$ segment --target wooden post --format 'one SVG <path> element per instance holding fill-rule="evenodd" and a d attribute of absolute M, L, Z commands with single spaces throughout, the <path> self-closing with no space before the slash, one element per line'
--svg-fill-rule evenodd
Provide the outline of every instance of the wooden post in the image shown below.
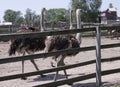
<path fill-rule="evenodd" d="M 98 25 L 96 28 L 96 87 L 100 87 L 101 85 L 101 33 Z"/>
<path fill-rule="evenodd" d="M 13 25 L 9 25 L 9 32 L 12 33 L 13 31 Z"/>

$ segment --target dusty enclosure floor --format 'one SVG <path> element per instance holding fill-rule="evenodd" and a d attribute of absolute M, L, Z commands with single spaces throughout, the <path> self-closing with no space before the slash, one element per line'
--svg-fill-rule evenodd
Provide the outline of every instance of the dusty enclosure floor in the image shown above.
<path fill-rule="evenodd" d="M 41 84 L 45 83 L 52 82 L 55 74 L 55 72 L 51 73 L 48 73 L 46 77 L 42 78 L 41 77 L 37 75 L 38 76 L 32 76 L 27 78 L 27 80 L 15 79 L 14 80 L 2 81 L 0 83 L 0 87 L 30 87 Z M 73 64 L 82 62 L 95 59 L 95 51 L 88 51 L 84 52 L 81 52 L 75 56 L 73 57 L 68 57 L 65 59 L 65 63 L 68 64 Z M 95 64 L 91 64 L 86 66 L 69 69 L 68 68 L 67 72 L 69 76 L 68 78 L 79 76 L 82 76 L 91 73 L 95 72 L 96 66 Z M 17 62 L 15 63 L 1 64 L 0 67 L 0 76 L 10 75 L 15 74 L 21 73 L 21 62 Z M 113 48 L 101 50 L 102 58 L 104 58 L 115 57 L 120 56 L 120 47 L 116 47 L 118 48 Z M 113 74 L 105 76 L 102 77 L 102 82 L 106 82 L 104 83 L 109 84 L 120 83 L 120 73 L 115 73 L 117 74 Z M 92 79 L 91 79 L 79 82 L 74 83 L 72 87 L 91 87 L 95 87 L 95 83 L 96 79 L 94 78 Z M 0 42 L 0 58 L 4 58 L 9 57 L 8 54 L 9 44 L 10 46 L 9 42 Z M 40 70 L 51 68 L 50 63 L 51 59 L 50 57 L 43 60 L 44 59 L 37 59 L 36 62 L 39 67 Z M 102 70 L 104 70 L 120 68 L 120 60 L 118 61 L 109 62 L 105 63 L 102 63 Z M 82 41 L 81 47 L 91 46 L 95 46 L 96 45 L 96 41 L 94 37 L 90 37 L 92 38 L 83 38 Z M 120 40 L 113 39 L 112 41 L 110 38 L 101 37 L 102 41 L 101 39 L 102 44 L 119 43 L 120 43 Z M 25 72 L 28 72 L 35 71 L 35 69 L 30 61 L 25 61 Z M 60 71 L 58 79 L 61 80 L 61 79 L 65 79 L 63 71 Z M 66 85 L 62 85 L 64 86 L 58 86 L 61 87 L 70 87 L 72 86 Z"/>

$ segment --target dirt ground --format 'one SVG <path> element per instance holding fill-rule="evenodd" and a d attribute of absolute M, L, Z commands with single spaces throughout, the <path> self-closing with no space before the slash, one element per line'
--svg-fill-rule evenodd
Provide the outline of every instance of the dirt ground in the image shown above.
<path fill-rule="evenodd" d="M 32 76 L 27 78 L 27 80 L 15 79 L 14 80 L 2 81 L 0 83 L 0 87 L 30 87 L 41 84 L 48 83 L 48 82 L 52 82 L 55 74 L 55 72 L 51 73 L 48 73 L 46 77 L 42 78 L 41 77 L 37 75 L 38 76 Z M 75 56 L 73 57 L 68 57 L 65 59 L 65 63 L 68 64 L 73 64 L 82 62 L 95 59 L 96 57 L 95 51 L 87 51 L 85 52 L 81 52 Z M 96 66 L 95 64 L 91 64 L 86 66 L 69 69 L 68 68 L 67 72 L 69 76 L 68 78 L 79 76 L 82 76 L 91 73 L 95 72 Z M 0 76 L 3 76 L 16 74 L 21 73 L 21 62 L 17 62 L 15 63 L 1 64 L 0 67 Z M 120 84 L 120 73 L 115 73 L 117 74 L 113 74 L 105 76 L 102 77 L 102 82 L 106 82 L 105 83 L 104 85 L 108 85 L 106 86 L 109 87 L 109 84 Z M 118 48 L 113 48 L 105 49 L 101 50 L 101 57 L 104 58 L 115 57 L 120 56 L 120 47 L 116 47 Z M 91 79 L 79 82 L 74 83 L 72 86 L 67 85 L 59 86 L 60 87 L 96 87 L 96 83 L 95 85 L 96 79 L 94 78 L 92 79 Z M 50 65 L 51 57 L 50 57 L 43 60 L 44 59 L 39 59 L 35 60 L 37 64 L 38 65 L 40 70 L 51 68 L 53 68 Z M 9 44 L 10 46 L 9 42 L 0 42 L 0 59 L 9 57 L 8 54 Z M 120 68 L 120 60 L 118 61 L 109 62 L 105 63 L 102 63 L 102 70 L 104 70 Z M 94 37 L 90 37 L 88 38 L 82 38 L 82 42 L 81 47 L 91 46 L 95 46 L 96 44 L 96 39 Z M 120 43 L 120 40 L 113 39 L 102 37 L 101 39 L 101 43 L 104 44 L 116 43 Z M 30 72 L 35 71 L 35 69 L 30 61 L 25 61 L 25 72 Z M 59 75 L 58 80 L 65 79 L 63 71 L 60 71 Z"/>

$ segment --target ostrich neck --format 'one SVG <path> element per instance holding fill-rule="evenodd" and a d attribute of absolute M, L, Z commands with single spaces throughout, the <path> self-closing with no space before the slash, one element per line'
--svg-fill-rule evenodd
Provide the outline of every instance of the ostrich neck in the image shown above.
<path fill-rule="evenodd" d="M 81 14 L 77 13 L 77 29 L 81 29 L 81 20 L 80 15 Z"/>
<path fill-rule="evenodd" d="M 81 44 L 81 33 L 77 33 L 76 36 L 76 38 L 79 44 Z"/>
<path fill-rule="evenodd" d="M 79 9 L 77 9 L 76 12 L 77 26 L 77 29 L 81 29 L 81 15 L 80 14 L 81 10 Z M 81 33 L 77 33 L 76 36 L 76 38 L 79 44 L 81 44 Z"/>
<path fill-rule="evenodd" d="M 70 29 L 73 29 L 72 20 L 72 10 L 70 10 Z"/>
<path fill-rule="evenodd" d="M 80 15 L 76 16 L 78 17 L 77 20 L 77 29 L 81 29 L 81 20 Z M 80 45 L 81 43 L 81 33 L 77 33 L 76 36 L 76 38 Z"/>
<path fill-rule="evenodd" d="M 40 26 L 41 24 L 41 32 L 45 31 L 45 27 L 44 20 L 44 11 L 46 10 L 42 9 L 41 13 L 40 24 L 41 22 Z"/>

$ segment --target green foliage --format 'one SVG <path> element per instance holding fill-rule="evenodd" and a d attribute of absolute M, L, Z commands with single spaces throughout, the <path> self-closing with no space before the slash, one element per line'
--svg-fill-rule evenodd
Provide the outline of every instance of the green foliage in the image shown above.
<path fill-rule="evenodd" d="M 102 0 L 91 0 L 88 2 L 89 4 L 88 3 L 90 10 L 94 11 L 98 11 L 101 6 Z"/>
<path fill-rule="evenodd" d="M 79 9 L 79 8 L 85 11 L 89 9 L 89 5 L 88 7 L 87 2 L 86 0 L 71 0 L 71 4 L 70 2 L 71 6 L 71 8 L 74 10 Z"/>
<path fill-rule="evenodd" d="M 74 11 L 73 15 L 74 21 L 76 21 L 75 17 L 75 13 L 76 9 L 80 8 L 78 9 L 82 9 L 83 13 L 82 11 L 82 21 L 87 22 L 96 22 L 97 21 L 98 13 L 100 7 L 102 2 L 102 0 L 71 0 L 71 4 L 70 2 L 71 6 L 71 8 L 74 10 L 73 13 Z"/>
<path fill-rule="evenodd" d="M 68 21 L 68 13 L 66 12 L 69 12 L 65 9 L 60 8 L 58 9 L 51 9 L 47 10 L 46 15 L 47 22 L 51 23 L 55 23 L 60 21 L 64 22 Z"/>
<path fill-rule="evenodd" d="M 9 9 L 5 11 L 4 20 L 8 22 L 12 22 L 14 24 L 18 24 L 16 23 L 21 22 L 19 23 L 23 22 L 23 17 L 21 16 L 21 12 L 19 11 L 15 11 L 13 10 Z M 19 21 L 19 20 L 20 20 L 21 21 Z"/>
<path fill-rule="evenodd" d="M 26 12 L 24 16 L 25 18 L 25 22 L 27 25 L 31 25 L 33 21 L 33 17 L 35 16 L 35 12 L 32 12 L 32 10 L 28 8 L 27 7 Z"/>
<path fill-rule="evenodd" d="M 33 20 L 33 26 L 39 26 L 40 24 L 40 15 L 34 15 Z"/>
<path fill-rule="evenodd" d="M 38 26 L 40 21 L 40 16 L 35 14 L 35 12 L 32 12 L 32 10 L 28 8 L 27 10 L 26 8 L 26 12 L 23 18 L 21 11 L 20 13 L 20 11 L 16 11 L 9 9 L 5 11 L 4 20 L 7 22 L 11 22 L 15 25 L 20 26 L 21 24 L 25 24 L 32 25 L 32 24 L 36 26 Z"/>
<path fill-rule="evenodd" d="M 109 5 L 109 8 L 113 8 L 113 6 L 111 2 Z"/>
<path fill-rule="evenodd" d="M 83 10 L 82 15 L 82 21 L 87 22 L 96 22 L 97 16 L 98 16 L 98 12 L 102 2 L 102 0 L 71 0 L 71 4 L 70 2 L 71 7 L 73 10 L 73 22 L 76 22 L 76 17 L 75 13 L 76 9 L 80 8 L 81 9 Z M 20 11 L 16 11 L 9 9 L 5 11 L 4 20 L 8 22 L 11 22 L 16 25 L 19 25 L 23 23 L 30 25 L 38 26 L 40 23 L 40 16 L 35 14 L 35 11 L 30 10 L 32 9 L 27 8 L 24 17 L 22 15 Z M 69 22 L 69 11 L 63 8 L 59 8 L 57 9 L 50 9 L 46 11 L 46 22 L 50 23 L 65 22 Z"/>
<path fill-rule="evenodd" d="M 19 25 L 24 23 L 24 18 L 22 17 L 16 17 L 14 24 L 18 26 L 19 26 Z"/>
<path fill-rule="evenodd" d="M 94 12 L 88 11 L 87 12 L 83 12 L 82 16 L 82 20 L 84 20 L 84 22 L 96 22 L 97 20 L 96 19 L 98 14 L 96 13 L 98 12 L 92 11 Z"/>

